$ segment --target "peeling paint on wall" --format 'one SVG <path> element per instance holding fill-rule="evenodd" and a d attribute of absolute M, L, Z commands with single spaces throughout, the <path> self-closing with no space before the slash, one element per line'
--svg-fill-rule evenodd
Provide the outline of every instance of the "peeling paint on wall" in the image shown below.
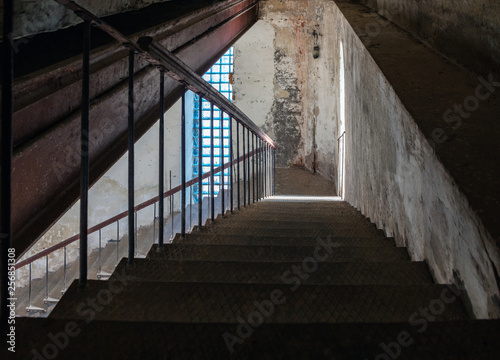
<path fill-rule="evenodd" d="M 338 124 L 337 93 L 332 83 L 338 78 L 338 64 L 335 53 L 330 50 L 329 44 L 335 29 L 324 21 L 324 14 L 330 10 L 320 1 L 304 1 L 282 2 L 277 0 L 261 1 L 260 19 L 254 27 L 235 45 L 235 49 L 240 49 L 240 60 L 235 59 L 235 77 L 239 78 L 240 70 L 246 75 L 234 87 L 237 94 L 235 103 L 243 109 L 249 109 L 248 114 L 260 126 L 273 137 L 277 144 L 277 165 L 283 167 L 295 165 L 303 166 L 310 170 L 315 170 L 328 179 L 336 182 Z M 248 69 L 254 67 L 252 60 L 245 61 L 260 45 L 251 42 L 251 37 L 265 41 L 267 50 L 266 58 L 261 60 L 262 64 L 273 69 L 273 78 L 260 78 L 256 71 L 247 79 Z M 271 86 L 272 105 L 263 117 L 260 112 L 245 105 L 253 100 L 247 94 L 258 92 L 255 88 L 268 93 Z M 314 31 L 319 33 L 318 39 L 320 50 L 320 57 L 314 60 L 312 53 L 315 44 Z"/>

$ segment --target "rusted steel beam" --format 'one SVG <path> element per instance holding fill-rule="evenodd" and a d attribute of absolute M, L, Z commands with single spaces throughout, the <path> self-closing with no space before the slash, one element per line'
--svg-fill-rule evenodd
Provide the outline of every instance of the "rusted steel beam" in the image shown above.
<path fill-rule="evenodd" d="M 21 82 L 15 88 L 16 111 L 14 115 L 15 139 L 13 203 L 13 242 L 17 249 L 17 255 L 21 256 L 37 238 L 53 224 L 78 198 L 79 176 L 79 127 L 81 100 L 81 60 L 76 60 L 51 71 Z M 171 51 L 199 74 L 203 73 L 256 21 L 258 0 L 231 0 L 218 3 L 188 16 L 135 35 L 130 39 L 135 40 L 141 36 L 153 36 L 154 40 Z M 127 62 L 128 50 L 122 48 L 120 43 L 99 49 L 91 57 L 91 87 L 90 158 L 91 162 L 90 179 L 93 184 L 127 150 L 127 102 L 128 98 L 127 79 Z M 135 65 L 136 101 L 136 135 L 138 140 L 158 119 L 159 103 L 159 89 L 156 85 L 157 70 L 142 59 L 138 58 Z M 167 78 L 165 82 L 165 105 L 167 110 L 181 95 L 181 86 L 175 80 Z"/>

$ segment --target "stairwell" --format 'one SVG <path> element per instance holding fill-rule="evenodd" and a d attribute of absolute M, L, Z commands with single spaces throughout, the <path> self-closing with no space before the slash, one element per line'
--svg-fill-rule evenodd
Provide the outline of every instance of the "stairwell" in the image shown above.
<path fill-rule="evenodd" d="M 495 359 L 499 321 L 479 321 L 469 319 L 457 288 L 434 283 L 425 263 L 410 261 L 405 248 L 396 248 L 394 243 L 349 204 L 339 201 L 288 200 L 271 198 L 254 204 L 216 221 L 161 248 L 154 244 L 145 259 L 137 259 L 131 268 L 124 258 L 108 281 L 89 281 L 87 288 L 80 289 L 77 282 L 72 284 L 48 319 L 18 318 L 18 358 L 169 359 L 460 359 Z"/>

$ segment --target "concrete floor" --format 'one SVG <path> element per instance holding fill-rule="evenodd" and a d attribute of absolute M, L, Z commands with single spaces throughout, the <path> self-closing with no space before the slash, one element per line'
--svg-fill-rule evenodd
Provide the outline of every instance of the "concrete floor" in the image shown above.
<path fill-rule="evenodd" d="M 276 168 L 276 195 L 298 195 L 321 196 L 336 196 L 336 187 L 334 183 L 326 179 L 318 173 L 313 173 L 303 168 L 297 167 L 293 167 L 289 168 Z"/>

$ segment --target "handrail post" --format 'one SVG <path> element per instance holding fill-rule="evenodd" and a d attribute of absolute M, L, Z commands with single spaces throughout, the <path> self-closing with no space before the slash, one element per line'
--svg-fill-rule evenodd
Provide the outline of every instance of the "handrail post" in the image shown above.
<path fill-rule="evenodd" d="M 229 170 L 230 178 L 230 209 L 231 215 L 234 211 L 234 193 L 233 162 L 233 145 L 232 138 L 233 140 L 232 129 L 232 124 L 233 120 L 231 116 L 229 116 L 229 146 L 230 166 L 230 172 Z"/>
<path fill-rule="evenodd" d="M 13 143 L 12 131 L 13 109 L 13 98 L 12 94 L 13 78 L 13 49 L 12 45 L 13 19 L 13 0 L 4 0 L 3 19 L 3 36 L 4 38 L 2 52 L 2 105 L 1 136 L 1 164 L 2 174 L 0 182 L 1 192 L 0 219 L 0 240 L 1 246 L 0 251 L 1 255 L 0 264 L 0 285 L 1 289 L 0 330 L 3 334 L 7 334 L 7 322 L 9 311 L 8 305 L 10 296 L 9 294 L 8 273 L 9 268 L 8 259 L 8 252 L 11 245 L 12 231 L 11 223 L 12 201 L 12 165 Z"/>
<path fill-rule="evenodd" d="M 203 103 L 203 99 L 201 95 L 199 97 L 199 107 L 198 130 L 199 131 L 198 138 L 198 226 L 201 230 L 203 218 L 202 220 L 203 203 L 202 205 L 203 197 L 203 186 L 202 182 L 203 160 L 203 130 L 202 126 L 203 118 L 203 111 L 202 107 Z"/>
<path fill-rule="evenodd" d="M 256 190 L 255 201 L 258 202 L 259 200 L 259 191 L 260 179 L 259 158 L 259 137 L 255 134 L 255 165 L 256 177 L 255 175 L 256 181 Z"/>
<path fill-rule="evenodd" d="M 81 124 L 81 160 L 80 219 L 80 275 L 79 284 L 83 289 L 87 282 L 87 269 L 88 263 L 87 259 L 88 243 L 88 198 L 89 176 L 89 139 L 90 95 L 90 52 L 91 30 L 91 22 L 86 19 L 84 23 L 83 50 L 84 52 L 82 74 L 83 74 L 82 85 L 82 101 Z"/>
<path fill-rule="evenodd" d="M 265 196 L 267 199 L 268 195 L 268 175 L 269 177 L 268 164 L 269 144 L 267 143 L 265 143 L 265 155 L 264 159 L 265 177 Z"/>
<path fill-rule="evenodd" d="M 262 139 L 259 138 L 259 201 L 262 197 L 263 189 L 263 168 L 262 164 L 263 158 L 263 144 Z"/>
<path fill-rule="evenodd" d="M 165 131 L 164 128 L 165 112 L 164 99 L 165 97 L 164 92 L 165 72 L 162 68 L 160 71 L 160 112 L 159 135 L 159 237 L 158 242 L 160 249 L 164 244 L 164 200 L 164 135 Z"/>
<path fill-rule="evenodd" d="M 256 189 L 255 182 L 256 178 L 255 169 L 255 162 L 256 158 L 255 149 L 255 142 L 254 140 L 255 136 L 253 132 L 252 133 L 252 202 L 255 203 L 256 193 L 255 195 Z"/>
<path fill-rule="evenodd" d="M 135 135 L 134 116 L 135 118 L 134 109 L 134 72 L 135 52 L 131 48 L 129 51 L 129 76 L 128 107 L 128 185 L 128 235 L 129 239 L 128 254 L 128 265 L 133 265 L 134 259 L 134 245 L 135 241 L 134 220 L 134 209 L 135 201 L 134 197 L 135 185 L 134 179 L 135 175 Z"/>
<path fill-rule="evenodd" d="M 245 136 L 245 126 L 242 126 L 242 136 L 243 156 L 243 202 L 243 206 L 246 207 L 247 199 L 247 183 L 246 185 L 247 178 L 247 174 L 246 176 L 247 170 L 246 157 Z"/>
<path fill-rule="evenodd" d="M 251 193 L 250 180 L 251 175 L 250 172 L 251 172 L 250 165 L 250 130 L 251 129 L 247 128 L 247 164 L 248 170 L 247 168 L 248 178 L 248 188 L 247 201 L 250 206 Z"/>
<path fill-rule="evenodd" d="M 219 136 L 221 152 L 220 157 L 221 161 L 220 162 L 220 166 L 222 167 L 221 172 L 221 179 L 220 177 L 221 182 L 221 186 L 219 187 L 220 191 L 221 201 L 221 216 L 224 217 L 225 211 L 225 197 L 224 190 L 225 188 L 224 183 L 225 179 L 224 158 L 224 114 L 221 108 L 220 113 L 220 132 Z"/>
<path fill-rule="evenodd" d="M 264 156 L 264 143 L 262 139 L 260 139 L 259 154 L 260 162 L 259 160 L 260 172 L 259 170 L 260 176 L 260 190 L 259 194 L 261 199 L 265 197 L 263 194 L 264 192 L 264 170 L 263 166 Z"/>
<path fill-rule="evenodd" d="M 215 191 L 214 184 L 214 105 L 215 104 L 211 103 L 210 118 L 210 133 L 211 155 L 211 160 L 210 165 L 211 173 L 210 178 L 211 200 L 211 221 L 213 222 L 215 218 L 215 213 L 214 215 L 215 210 L 214 201 L 214 189 Z"/>
<path fill-rule="evenodd" d="M 273 197 L 275 195 L 276 185 L 276 149 L 273 149 L 272 154 L 272 158 L 273 176 L 272 193 Z"/>
<path fill-rule="evenodd" d="M 240 146 L 239 121 L 236 121 L 236 131 L 237 139 L 236 143 L 237 153 L 237 172 L 235 180 L 237 183 L 237 207 L 239 211 L 240 209 L 240 202 L 241 204 L 240 197 Z"/>
<path fill-rule="evenodd" d="M 174 235 L 174 202 L 175 198 L 174 198 L 172 193 L 169 197 L 169 202 L 171 221 L 171 235 L 170 240 L 172 240 Z M 169 171 L 169 190 L 173 189 L 172 188 L 172 173 L 170 169 Z"/>
<path fill-rule="evenodd" d="M 265 185 L 266 179 L 265 159 L 266 153 L 266 148 L 267 144 L 263 139 L 262 142 L 262 157 L 261 161 L 262 175 L 262 197 L 263 199 L 266 198 L 266 183 Z"/>
<path fill-rule="evenodd" d="M 181 197 L 181 210 L 182 214 L 181 221 L 181 237 L 185 237 L 186 227 L 186 124 L 185 99 L 186 87 L 184 84 L 182 87 L 182 105 L 181 114 L 181 180 L 182 184 Z"/>
<path fill-rule="evenodd" d="M 262 142 L 260 138 L 261 137 L 257 137 L 258 149 L 258 187 L 257 198 L 259 201 L 261 197 L 261 193 L 262 179 L 261 180 L 262 174 L 261 162 L 262 156 Z"/>

